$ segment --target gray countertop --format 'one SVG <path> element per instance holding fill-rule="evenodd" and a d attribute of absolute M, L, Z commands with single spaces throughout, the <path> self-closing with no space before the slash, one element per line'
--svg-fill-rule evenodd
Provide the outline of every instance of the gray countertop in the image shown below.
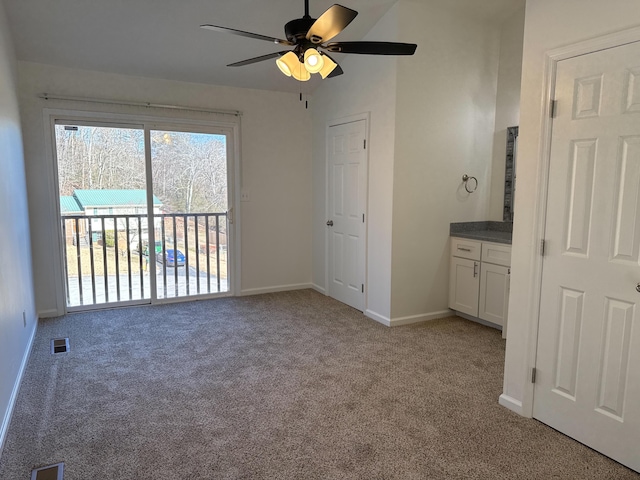
<path fill-rule="evenodd" d="M 512 222 L 502 222 L 484 221 L 482 222 L 462 222 L 450 224 L 450 236 L 472 239 L 480 241 L 486 241 L 511 245 L 512 241 Z"/>

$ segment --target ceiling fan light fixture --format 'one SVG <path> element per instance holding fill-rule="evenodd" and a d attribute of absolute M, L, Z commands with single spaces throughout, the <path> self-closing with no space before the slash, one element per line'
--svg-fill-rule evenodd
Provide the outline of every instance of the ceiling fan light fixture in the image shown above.
<path fill-rule="evenodd" d="M 316 49 L 312 48 L 308 48 L 304 54 L 304 64 L 307 71 L 312 74 L 320 72 L 324 66 L 324 61 L 323 57 Z"/>
<path fill-rule="evenodd" d="M 326 52 L 367 55 L 414 55 L 417 44 L 381 41 L 329 42 L 354 20 L 359 12 L 335 3 L 316 19 L 309 16 L 309 0 L 304 0 L 305 8 L 305 16 L 288 21 L 284 26 L 286 40 L 218 25 L 204 24 L 200 27 L 207 29 L 292 47 L 291 51 L 282 51 L 270 53 L 227 65 L 229 67 L 239 67 L 274 59 L 279 69 L 285 76 L 289 76 L 299 81 L 309 81 L 313 73 L 319 73 L 323 79 L 337 77 L 345 72 Z"/>
<path fill-rule="evenodd" d="M 323 67 L 318 72 L 324 80 L 336 67 L 338 65 L 329 57 L 325 55 L 322 55 L 323 63 Z"/>
<path fill-rule="evenodd" d="M 276 60 L 276 64 L 282 73 L 288 76 L 292 76 L 294 70 L 298 68 L 299 61 L 297 56 L 292 50 Z"/>

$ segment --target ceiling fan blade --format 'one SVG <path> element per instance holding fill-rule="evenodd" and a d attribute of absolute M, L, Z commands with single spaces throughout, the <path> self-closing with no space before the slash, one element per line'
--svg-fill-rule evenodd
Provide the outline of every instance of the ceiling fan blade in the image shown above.
<path fill-rule="evenodd" d="M 338 4 L 334 4 L 325 11 L 313 24 L 307 33 L 306 38 L 315 44 L 326 42 L 341 32 L 358 14 L 358 12 Z"/>
<path fill-rule="evenodd" d="M 289 52 L 287 51 L 283 51 L 281 52 L 277 52 L 260 56 L 245 60 L 237 62 L 227 65 L 229 67 L 235 67 L 248 65 L 259 62 L 280 57 Z"/>
<path fill-rule="evenodd" d="M 208 24 L 204 24 L 200 26 L 201 28 L 219 32 L 231 33 L 240 36 L 256 39 L 267 41 L 271 43 L 286 45 L 295 45 L 287 40 L 266 36 L 258 34 L 235 29 L 231 28 Z"/>
<path fill-rule="evenodd" d="M 343 74 L 344 73 L 342 69 L 339 64 L 336 64 L 336 66 L 332 72 L 328 75 L 327 74 L 327 78 L 332 78 Z"/>
<path fill-rule="evenodd" d="M 359 41 L 352 42 L 337 42 L 331 43 L 324 47 L 328 51 L 337 53 L 358 54 L 381 55 L 413 55 L 418 46 L 414 44 L 393 42 Z"/>

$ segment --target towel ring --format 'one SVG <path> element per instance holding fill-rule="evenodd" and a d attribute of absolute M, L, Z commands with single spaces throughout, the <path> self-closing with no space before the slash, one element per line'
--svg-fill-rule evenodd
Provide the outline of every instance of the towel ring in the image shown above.
<path fill-rule="evenodd" d="M 465 190 L 469 193 L 471 193 L 475 192 L 478 186 L 478 182 L 476 178 L 472 176 L 467 176 L 469 175 L 465 174 L 461 177 L 464 183 Z M 470 189 L 468 181 L 472 180 L 475 182 L 473 188 Z"/>

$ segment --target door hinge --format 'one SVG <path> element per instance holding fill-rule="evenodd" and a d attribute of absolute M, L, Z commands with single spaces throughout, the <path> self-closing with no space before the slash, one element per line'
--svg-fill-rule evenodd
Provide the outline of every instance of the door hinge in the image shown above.
<path fill-rule="evenodd" d="M 540 243 L 540 255 L 543 256 L 545 255 L 546 244 L 546 240 L 544 239 L 542 239 Z"/>
<path fill-rule="evenodd" d="M 362 293 L 364 293 L 364 285 L 363 283 L 361 289 Z"/>
<path fill-rule="evenodd" d="M 550 117 L 555 119 L 557 107 L 557 100 L 553 99 L 551 100 L 550 101 Z"/>
<path fill-rule="evenodd" d="M 531 383 L 535 383 L 536 381 L 537 370 L 534 366 L 531 371 Z"/>
<path fill-rule="evenodd" d="M 363 212 L 362 217 L 362 221 L 364 224 L 365 220 L 365 215 Z"/>
<path fill-rule="evenodd" d="M 366 139 L 364 139 L 363 142 L 363 148 L 366 149 Z"/>

